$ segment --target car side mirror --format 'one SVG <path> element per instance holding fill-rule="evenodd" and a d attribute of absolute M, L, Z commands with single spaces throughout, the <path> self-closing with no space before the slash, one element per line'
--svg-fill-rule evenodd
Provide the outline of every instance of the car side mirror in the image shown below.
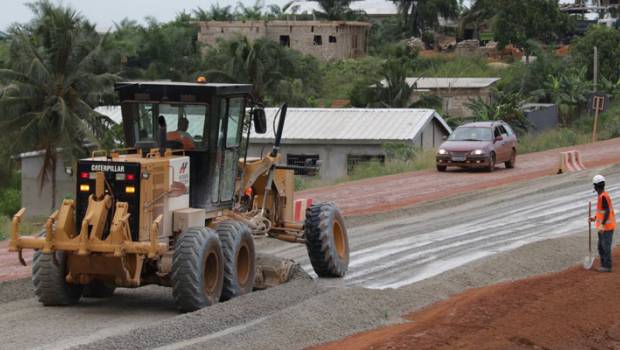
<path fill-rule="evenodd" d="M 442 135 L 442 140 L 445 141 L 448 139 L 448 136 L 444 135 L 443 137 Z"/>
<path fill-rule="evenodd" d="M 264 109 L 260 108 L 257 108 L 253 110 L 252 114 L 255 132 L 258 134 L 265 134 L 267 130 L 267 126 L 266 115 Z"/>
<path fill-rule="evenodd" d="M 497 142 L 504 140 L 502 139 L 504 138 L 500 135 L 501 136 L 496 136 L 494 140 L 494 143 Z"/>

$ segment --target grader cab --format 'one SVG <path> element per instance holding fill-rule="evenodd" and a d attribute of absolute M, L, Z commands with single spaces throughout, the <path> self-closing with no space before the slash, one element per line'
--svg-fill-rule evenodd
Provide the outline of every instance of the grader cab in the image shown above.
<path fill-rule="evenodd" d="M 294 222 L 294 173 L 291 167 L 279 165 L 281 157 L 279 150 L 286 114 L 286 104 L 281 108 L 273 150 L 265 157 L 250 160 L 240 150 L 248 148 L 251 126 L 258 134 L 266 131 L 265 111 L 251 96 L 251 85 L 156 82 L 128 82 L 116 84 L 121 103 L 126 148 L 112 151 L 94 151 L 91 157 L 77 162 L 75 199 L 65 199 L 60 208 L 50 216 L 41 235 L 36 237 L 19 235 L 19 225 L 26 209 L 22 208 L 13 218 L 13 230 L 9 249 L 19 253 L 20 262 L 22 249 L 35 249 L 32 278 L 36 294 L 43 305 L 68 305 L 78 302 L 81 297 L 101 297 L 111 295 L 116 287 L 136 288 L 150 283 L 172 287 L 174 300 L 182 312 L 192 311 L 275 283 L 267 277 L 269 271 L 279 274 L 281 283 L 288 277 L 286 271 L 257 265 L 254 236 L 261 235 L 306 245 L 312 266 L 319 277 L 342 277 L 346 273 L 349 257 L 347 231 L 338 208 L 332 203 L 317 203 L 307 209 L 305 222 Z M 244 129 L 248 136 L 243 144 Z"/>

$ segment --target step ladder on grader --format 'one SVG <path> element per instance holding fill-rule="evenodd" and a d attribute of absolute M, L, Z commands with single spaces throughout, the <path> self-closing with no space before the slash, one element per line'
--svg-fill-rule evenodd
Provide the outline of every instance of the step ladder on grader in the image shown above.
<path fill-rule="evenodd" d="M 133 288 L 153 284 L 172 287 L 174 300 L 180 311 L 188 312 L 262 288 L 285 282 L 290 276 L 290 263 L 278 267 L 257 265 L 254 236 L 261 235 L 289 242 L 305 244 L 314 270 L 319 277 L 343 277 L 348 269 L 349 251 L 347 232 L 342 215 L 333 203 L 317 203 L 307 209 L 305 222 L 294 222 L 294 167 L 280 165 L 281 156 L 279 149 L 286 116 L 286 104 L 280 109 L 274 147 L 268 155 L 258 159 L 247 159 L 251 126 L 257 134 L 267 132 L 266 116 L 261 104 L 251 96 L 252 85 L 160 82 L 124 82 L 115 85 L 120 98 L 126 148 L 109 152 L 95 151 L 90 157 L 77 162 L 75 199 L 66 199 L 48 219 L 44 229 L 38 237 L 19 235 L 19 225 L 26 208 L 21 209 L 13 218 L 13 231 L 9 249 L 21 255 L 22 249 L 34 249 L 32 278 L 36 295 L 44 305 L 67 305 L 77 303 L 82 296 L 103 297 L 111 295 L 116 287 Z M 244 128 L 248 134 L 243 143 Z"/>

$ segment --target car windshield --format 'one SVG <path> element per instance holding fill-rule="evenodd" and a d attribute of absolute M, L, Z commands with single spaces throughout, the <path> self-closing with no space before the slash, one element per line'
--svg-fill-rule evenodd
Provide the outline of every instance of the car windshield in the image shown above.
<path fill-rule="evenodd" d="M 492 135 L 491 128 L 485 127 L 457 127 L 447 140 L 454 141 L 492 141 Z"/>

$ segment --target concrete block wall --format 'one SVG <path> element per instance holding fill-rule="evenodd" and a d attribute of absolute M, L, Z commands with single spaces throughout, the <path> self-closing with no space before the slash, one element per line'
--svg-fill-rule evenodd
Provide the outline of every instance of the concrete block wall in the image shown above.
<path fill-rule="evenodd" d="M 198 41 L 204 45 L 203 51 L 209 50 L 209 46 L 215 45 L 219 38 L 227 40 L 239 35 L 247 37 L 251 42 L 263 36 L 279 43 L 281 36 L 289 36 L 290 48 L 315 57 L 322 60 L 328 60 L 361 57 L 367 54 L 369 24 L 357 22 L 307 21 L 248 21 L 218 22 L 199 22 Z M 320 44 L 314 37 L 320 37 Z M 330 43 L 330 37 L 334 39 Z"/>
<path fill-rule="evenodd" d="M 40 186 L 39 176 L 41 168 L 43 164 L 43 156 L 34 156 L 21 159 L 21 206 L 27 208 L 26 216 L 31 217 L 49 216 L 54 210 L 58 209 L 63 199 L 68 197 L 75 198 L 75 175 L 69 177 L 65 172 L 63 159 L 59 159 L 57 163 L 56 174 L 56 203 L 52 204 L 52 193 L 51 174 L 42 189 Z"/>

